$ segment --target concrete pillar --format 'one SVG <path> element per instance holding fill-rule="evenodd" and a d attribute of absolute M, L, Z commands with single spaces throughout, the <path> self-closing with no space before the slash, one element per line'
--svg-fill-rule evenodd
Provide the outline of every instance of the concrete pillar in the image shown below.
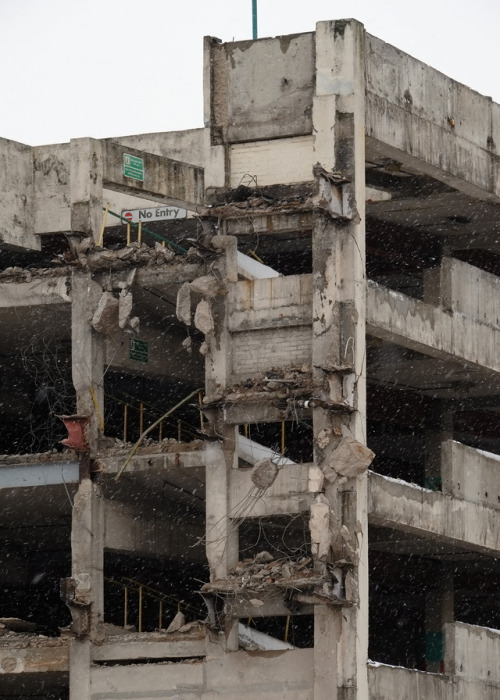
<path fill-rule="evenodd" d="M 72 578 L 75 586 L 73 602 L 70 606 L 73 617 L 73 629 L 77 635 L 83 639 L 88 638 L 93 641 L 100 641 L 102 637 L 102 625 L 104 618 L 103 569 L 104 523 L 104 499 L 100 487 L 88 478 L 84 478 L 80 483 L 73 505 L 71 542 L 72 558 Z"/>
<path fill-rule="evenodd" d="M 102 288 L 87 274 L 75 274 L 72 279 L 72 378 L 76 393 L 76 414 L 90 417 L 90 423 L 88 436 L 91 450 L 96 448 L 98 435 L 101 428 L 101 419 L 104 415 L 104 394 L 103 381 L 104 359 L 104 336 L 96 332 L 91 325 L 91 321 L 99 300 L 102 294 Z"/>
<path fill-rule="evenodd" d="M 330 457 L 342 436 L 351 436 L 362 443 L 366 443 L 365 376 L 365 329 L 364 175 L 364 28 L 353 20 L 318 23 L 316 29 L 316 91 L 313 103 L 314 158 L 316 162 L 316 195 L 313 236 L 313 378 L 316 394 L 320 393 L 334 403 L 343 403 L 352 406 L 352 413 L 317 407 L 312 413 L 315 444 L 315 463 L 321 468 L 334 467 Z M 344 553 L 340 528 L 344 524 L 357 551 L 346 573 L 346 593 L 354 604 L 337 610 L 316 606 L 314 662 L 315 669 L 314 700 L 336 699 L 363 700 L 368 697 L 367 672 L 368 622 L 367 537 L 367 480 L 365 475 L 345 480 L 326 481 L 325 494 L 330 504 L 332 537 L 331 560 L 341 558 Z M 339 202 L 344 218 L 338 219 Z"/>
<path fill-rule="evenodd" d="M 100 141 L 88 138 L 70 140 L 70 184 L 71 206 L 71 228 L 72 232 L 92 237 L 97 243 L 101 231 L 103 216 L 102 206 L 103 196 L 103 162 L 102 145 Z"/>
<path fill-rule="evenodd" d="M 69 682 L 70 696 L 71 700 L 90 700 L 91 696 L 91 680 L 90 676 L 91 670 L 91 643 L 87 640 L 78 640 L 74 639 L 70 641 L 69 654 Z"/>
<path fill-rule="evenodd" d="M 210 580 L 225 579 L 229 571 L 238 562 L 239 552 L 238 527 L 230 517 L 229 508 L 229 470 L 235 466 L 236 454 L 236 428 L 223 426 L 221 421 L 216 421 L 216 431 L 224 437 L 222 444 L 208 443 L 206 447 L 206 553 L 210 568 Z M 226 619 L 226 650 L 238 650 L 238 636 L 237 632 L 238 620 Z"/>

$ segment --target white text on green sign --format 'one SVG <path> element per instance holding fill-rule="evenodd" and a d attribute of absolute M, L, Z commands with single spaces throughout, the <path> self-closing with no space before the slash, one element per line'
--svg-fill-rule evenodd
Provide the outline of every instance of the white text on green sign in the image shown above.
<path fill-rule="evenodd" d="M 129 359 L 145 363 L 148 363 L 148 345 L 147 341 L 143 341 L 135 338 L 131 338 L 129 346 Z"/>
<path fill-rule="evenodd" d="M 124 176 L 130 178 L 143 182 L 144 180 L 144 159 L 128 154 L 123 154 L 123 160 Z"/>

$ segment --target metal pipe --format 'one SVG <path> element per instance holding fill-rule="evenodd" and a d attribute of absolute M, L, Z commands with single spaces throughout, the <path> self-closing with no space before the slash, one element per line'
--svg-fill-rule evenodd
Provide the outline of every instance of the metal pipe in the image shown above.
<path fill-rule="evenodd" d="M 109 203 L 107 203 L 105 209 L 102 224 L 102 226 L 98 242 L 97 247 L 101 247 L 103 242 L 104 233 L 105 229 L 106 221 L 109 209 Z"/>
<path fill-rule="evenodd" d="M 124 591 L 124 627 L 126 627 L 128 623 L 128 587 L 125 586 Z"/>
<path fill-rule="evenodd" d="M 252 29 L 253 39 L 257 39 L 258 32 L 257 31 L 257 0 L 252 0 Z"/>
<path fill-rule="evenodd" d="M 115 481 L 118 481 L 144 439 L 148 434 L 158 426 L 161 421 L 168 417 L 173 413 L 181 406 L 202 390 L 201 388 L 197 388 L 168 411 L 165 413 L 142 433 L 130 452 L 127 457 L 127 459 L 114 478 Z"/>
<path fill-rule="evenodd" d="M 142 222 L 139 222 L 138 225 L 138 239 L 139 244 L 141 243 L 142 235 Z"/>
<path fill-rule="evenodd" d="M 285 630 L 284 641 L 287 642 L 288 640 L 289 629 L 290 619 L 290 615 L 288 615 L 286 619 L 286 625 Z"/>
<path fill-rule="evenodd" d="M 139 600 L 138 621 L 138 632 L 142 632 L 142 610 L 143 590 L 141 585 L 139 588 Z"/>

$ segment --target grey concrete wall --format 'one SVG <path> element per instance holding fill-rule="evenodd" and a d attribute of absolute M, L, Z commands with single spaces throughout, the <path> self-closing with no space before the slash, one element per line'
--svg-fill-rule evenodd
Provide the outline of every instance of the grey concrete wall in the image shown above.
<path fill-rule="evenodd" d="M 500 695 L 500 687 L 495 682 L 486 682 L 460 677 L 450 677 L 446 675 L 433 674 L 397 667 L 376 664 L 368 666 L 369 688 L 369 696 L 370 700 L 440 700 L 497 700 Z"/>
<path fill-rule="evenodd" d="M 435 700 L 454 700 L 454 686 L 452 681 L 443 676 L 421 672 L 410 669 L 379 664 L 368 664 L 368 671 L 369 695 L 370 700 L 420 700 L 424 698 Z"/>
<path fill-rule="evenodd" d="M 309 134 L 312 130 L 311 113 L 315 79 L 315 35 L 310 33 L 265 39 L 221 44 L 214 42 L 206 43 L 206 49 L 211 55 L 205 60 L 210 66 L 210 84 L 208 88 L 211 111 L 211 124 L 214 143 L 219 143 L 222 136 L 226 142 L 238 142 Z"/>
<path fill-rule="evenodd" d="M 485 97 L 377 38 L 366 34 L 366 131 L 367 135 L 450 175 L 483 190 L 497 198 L 500 194 L 500 184 L 496 146 L 500 141 L 500 109 L 489 97 Z"/>
<path fill-rule="evenodd" d="M 5 139 L 0 139 L 0 191 L 2 195 L 0 201 L 0 242 L 9 245 L 30 248 L 35 250 L 40 248 L 40 243 L 33 234 L 33 176 L 32 153 L 31 147 Z"/>
<path fill-rule="evenodd" d="M 152 133 L 146 134 L 133 135 L 118 137 L 113 137 L 113 141 L 125 146 L 144 151 L 197 166 L 202 168 L 204 164 L 204 128 L 181 131 Z"/>
<path fill-rule="evenodd" d="M 134 664 L 129 666 L 109 667 L 93 667 L 91 671 L 90 700 L 128 700 L 132 698 L 144 700 L 156 700 L 160 698 L 175 697 L 184 700 L 215 700 L 221 698 L 248 700 L 264 697 L 269 700 L 312 700 L 312 649 L 279 652 L 238 652 L 206 656 L 206 660 L 194 661 L 187 663 Z"/>
<path fill-rule="evenodd" d="M 442 484 L 443 492 L 457 498 L 485 505 L 498 510 L 500 509 L 500 457 L 489 456 L 481 451 L 461 444 L 449 439 L 442 444 Z"/>
<path fill-rule="evenodd" d="M 448 673 L 472 680 L 479 680 L 491 683 L 498 684 L 498 692 L 500 696 L 500 630 L 497 630 L 456 622 L 445 624 L 445 666 Z"/>
<path fill-rule="evenodd" d="M 440 267 L 424 272 L 424 300 L 429 303 L 436 304 L 449 311 L 459 313 L 496 328 L 500 327 L 500 278 L 469 264 L 454 258 L 444 257 Z"/>
<path fill-rule="evenodd" d="M 230 332 L 278 327 L 285 325 L 312 324 L 312 302 L 311 275 L 293 275 L 291 276 L 253 280 L 234 283 L 229 286 L 229 305 L 230 315 L 228 323 Z"/>

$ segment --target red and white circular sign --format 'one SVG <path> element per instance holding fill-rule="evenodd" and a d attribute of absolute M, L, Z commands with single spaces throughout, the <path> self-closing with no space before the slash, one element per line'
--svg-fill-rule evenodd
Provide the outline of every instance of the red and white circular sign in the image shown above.
<path fill-rule="evenodd" d="M 127 221 L 131 222 L 133 218 L 133 214 L 130 212 L 125 212 L 123 215 L 124 218 L 128 220 Z"/>

